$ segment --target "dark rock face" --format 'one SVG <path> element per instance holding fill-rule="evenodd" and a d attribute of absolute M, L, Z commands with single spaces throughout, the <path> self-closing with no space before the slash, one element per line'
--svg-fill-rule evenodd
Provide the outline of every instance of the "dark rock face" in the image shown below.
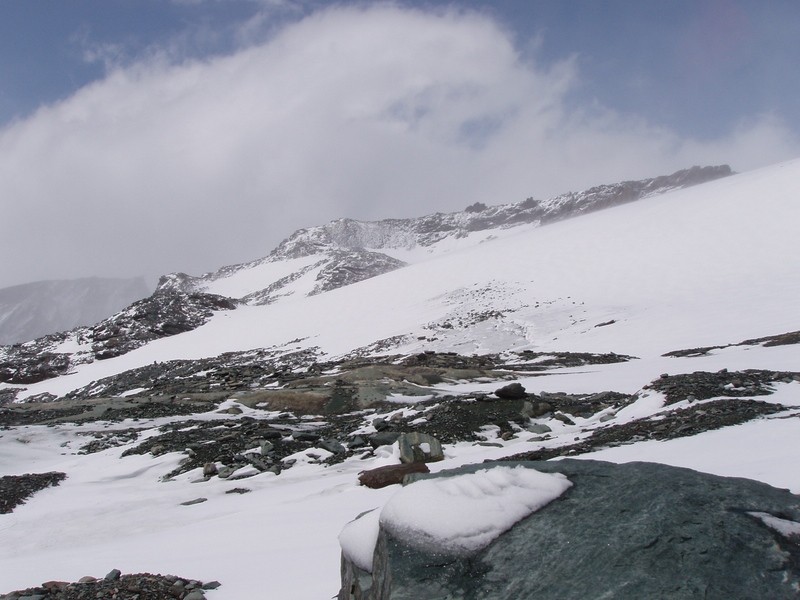
<path fill-rule="evenodd" d="M 376 549 L 371 580 L 345 560 L 339 600 L 436 599 L 456 598 L 488 600 L 590 598 L 797 598 L 800 575 L 800 540 L 797 535 L 787 535 L 766 524 L 774 517 L 800 527 L 800 497 L 755 481 L 714 476 L 690 470 L 651 463 L 612 464 L 595 461 L 564 460 L 555 462 L 519 464 L 549 473 L 563 473 L 574 484 L 565 494 L 519 523 L 482 550 L 466 558 L 432 555 L 405 546 L 382 529 Z M 491 465 L 481 464 L 424 477 L 437 477 L 473 472 Z"/>

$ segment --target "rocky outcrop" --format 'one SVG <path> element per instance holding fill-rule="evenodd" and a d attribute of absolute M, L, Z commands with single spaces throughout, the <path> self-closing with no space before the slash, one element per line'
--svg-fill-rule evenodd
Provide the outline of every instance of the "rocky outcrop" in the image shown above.
<path fill-rule="evenodd" d="M 518 523 L 485 548 L 467 556 L 432 554 L 402 542 L 381 526 L 374 554 L 371 576 L 344 558 L 339 600 L 379 600 L 467 598 L 487 600 L 589 598 L 796 598 L 800 577 L 800 497 L 762 483 L 744 479 L 720 477 L 685 469 L 650 463 L 617 464 L 569 459 L 555 462 L 518 464 L 543 472 L 563 474 L 574 484 L 560 497 Z M 444 477 L 485 469 L 493 463 L 484 463 L 433 475 L 418 475 L 413 478 Z"/>
<path fill-rule="evenodd" d="M 144 345 L 151 341 L 192 330 L 206 323 L 216 311 L 236 309 L 236 303 L 231 299 L 216 295 L 197 293 L 186 294 L 172 291 L 162 291 L 134 303 L 124 310 L 94 326 L 77 328 L 71 331 L 49 335 L 26 343 L 0 347 L 0 382 L 16 384 L 29 384 L 66 374 L 77 365 L 119 356 Z"/>

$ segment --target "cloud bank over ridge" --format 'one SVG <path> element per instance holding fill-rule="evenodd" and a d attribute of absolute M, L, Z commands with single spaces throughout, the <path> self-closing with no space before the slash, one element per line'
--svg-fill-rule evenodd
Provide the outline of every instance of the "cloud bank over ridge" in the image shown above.
<path fill-rule="evenodd" d="M 512 34 L 491 18 L 463 10 L 424 11 L 379 4 L 368 8 L 336 7 L 312 13 L 273 32 L 266 40 L 220 57 L 172 60 L 157 52 L 133 64 L 112 68 L 105 78 L 0 130 L 0 196 L 2 200 L 0 286 L 47 278 L 148 275 L 177 270 L 197 273 L 261 256 L 294 230 L 344 216 L 371 219 L 458 210 L 474 202 L 497 203 L 544 197 L 605 182 L 659 175 L 694 164 L 729 163 L 735 170 L 746 170 L 796 156 L 800 145 L 777 114 L 752 115 L 723 137 L 711 140 L 691 139 L 580 98 L 581 73 L 571 57 L 547 66 L 519 53 Z"/>

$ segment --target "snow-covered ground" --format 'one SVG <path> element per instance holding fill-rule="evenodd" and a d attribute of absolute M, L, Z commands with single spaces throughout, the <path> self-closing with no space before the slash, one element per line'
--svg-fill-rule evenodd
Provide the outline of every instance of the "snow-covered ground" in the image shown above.
<path fill-rule="evenodd" d="M 106 376 L 156 361 L 213 356 L 222 352 L 264 347 L 292 350 L 315 347 L 331 358 L 391 336 L 408 336 L 393 352 L 451 350 L 466 354 L 511 350 L 615 352 L 639 357 L 631 362 L 561 369 L 544 376 L 522 376 L 519 381 L 530 391 L 585 393 L 611 390 L 633 394 L 661 374 L 757 368 L 800 371 L 799 346 L 734 346 L 692 358 L 663 358 L 665 351 L 728 343 L 800 329 L 800 161 L 794 161 L 538 228 L 525 227 L 494 239 L 415 257 L 410 266 L 321 295 L 223 312 L 195 331 L 155 341 L 124 356 L 77 367 L 73 374 L 27 387 L 20 397 L 46 391 L 61 394 Z M 69 477 L 58 487 L 39 492 L 11 514 L 0 515 L 0 592 L 30 586 L 51 579 L 76 580 L 86 574 L 101 576 L 110 570 L 166 572 L 224 583 L 208 597 L 221 600 L 251 597 L 330 598 L 339 587 L 339 531 L 360 513 L 386 505 L 398 486 L 373 491 L 357 484 L 360 470 L 398 462 L 397 450 L 387 447 L 368 459 L 351 458 L 330 468 L 302 461 L 278 476 L 266 472 L 239 482 L 215 478 L 197 484 L 197 471 L 164 483 L 158 479 L 180 462 L 181 454 L 119 457 L 127 445 L 88 455 L 76 455 L 86 430 L 133 426 L 128 423 L 32 426 L 0 431 L 0 475 L 53 471 L 65 471 Z M 787 411 L 736 426 L 664 442 L 651 441 L 597 451 L 581 457 L 617 461 L 650 460 L 726 475 L 749 477 L 800 493 L 800 382 L 777 384 L 775 394 L 758 398 L 790 407 Z M 486 447 L 465 442 L 445 447 L 445 460 L 430 466 L 435 471 L 572 441 L 600 423 L 578 418 L 573 426 L 550 420 L 554 437 L 543 442 L 530 433 Z M 661 395 L 651 391 L 613 417 L 618 423 L 665 411 Z M 451 383 L 437 385 L 440 392 L 493 391 L 499 383 Z M 225 494 L 233 487 L 251 488 L 247 494 Z M 199 497 L 209 500 L 189 507 L 180 504 Z M 163 420 L 135 423 L 157 427 Z M 484 315 L 499 310 L 503 318 Z"/>

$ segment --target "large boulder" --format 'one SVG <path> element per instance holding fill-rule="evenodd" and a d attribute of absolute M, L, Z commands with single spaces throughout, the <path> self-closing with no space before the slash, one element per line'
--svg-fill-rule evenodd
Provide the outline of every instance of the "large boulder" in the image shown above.
<path fill-rule="evenodd" d="M 651 463 L 614 464 L 595 461 L 566 459 L 552 462 L 495 463 L 506 466 L 519 465 L 545 472 L 564 474 L 573 484 L 563 495 L 521 521 L 485 547 L 467 556 L 451 556 L 427 552 L 398 539 L 381 526 L 373 557 L 371 576 L 343 558 L 340 600 L 480 598 L 484 600 L 590 598 L 797 598 L 800 584 L 800 496 L 756 481 L 703 474 L 692 470 Z M 492 465 L 486 463 L 435 474 L 411 476 L 417 478 L 440 477 L 475 472 Z"/>

